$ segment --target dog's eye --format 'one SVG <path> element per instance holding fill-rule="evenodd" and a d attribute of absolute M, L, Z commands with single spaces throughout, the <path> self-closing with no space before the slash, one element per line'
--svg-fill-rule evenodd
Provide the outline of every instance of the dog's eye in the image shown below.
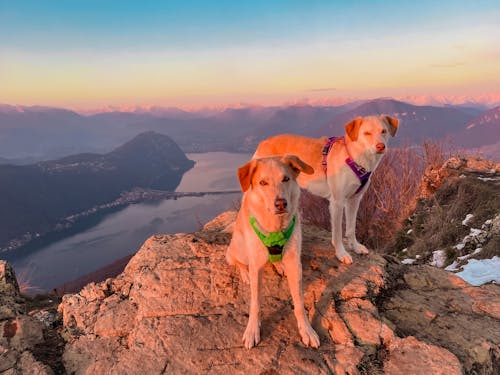
<path fill-rule="evenodd" d="M 388 133 L 387 132 L 386 128 L 385 130 L 384 128 L 381 133 L 384 134 Z"/>
<path fill-rule="evenodd" d="M 287 182 L 291 179 L 287 176 L 284 176 L 282 180 L 282 182 Z"/>
<path fill-rule="evenodd" d="M 262 180 L 258 183 L 262 186 L 265 186 L 269 184 L 265 181 L 263 180 Z"/>

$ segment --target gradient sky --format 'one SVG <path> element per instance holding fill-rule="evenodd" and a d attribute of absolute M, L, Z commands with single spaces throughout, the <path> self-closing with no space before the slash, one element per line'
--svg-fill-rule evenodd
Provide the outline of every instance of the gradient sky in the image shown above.
<path fill-rule="evenodd" d="M 364 98 L 386 96 L 424 95 L 467 95 L 500 94 L 500 1 L 494 1 L 257 1 L 106 1 L 47 1 L 0 0 L 0 103 L 53 105 L 75 108 L 87 108 L 110 105 L 160 105 L 193 106 L 238 103 L 273 104 L 304 98 L 341 97 Z"/>

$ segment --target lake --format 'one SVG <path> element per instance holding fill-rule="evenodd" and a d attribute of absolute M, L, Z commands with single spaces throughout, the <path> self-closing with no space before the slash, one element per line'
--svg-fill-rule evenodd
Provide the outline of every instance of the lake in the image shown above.
<path fill-rule="evenodd" d="M 124 256 L 135 253 L 150 235 L 162 233 L 192 232 L 200 229 L 202 225 L 223 211 L 235 208 L 240 197 L 241 193 L 230 193 L 221 195 L 207 195 L 199 197 L 185 197 L 130 205 L 118 211 L 104 215 L 91 227 L 83 226 L 81 230 L 55 242 L 15 255 L 10 256 L 8 260 L 13 266 L 20 282 L 27 283 L 37 291 L 50 290 L 57 286 L 103 267 Z M 199 154 L 187 154 L 188 158 L 196 162 L 195 166 L 184 175 L 176 191 L 185 192 L 235 191 L 240 189 L 236 172 L 237 168 L 249 160 L 252 155 L 221 152 L 211 152 Z"/>

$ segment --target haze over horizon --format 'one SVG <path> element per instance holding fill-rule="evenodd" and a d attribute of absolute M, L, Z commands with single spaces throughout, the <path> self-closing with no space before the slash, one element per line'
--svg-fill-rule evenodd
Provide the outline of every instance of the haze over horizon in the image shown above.
<path fill-rule="evenodd" d="M 0 0 L 0 103 L 62 107 L 84 111 L 102 107 L 143 106 L 190 107 L 217 106 L 245 103 L 260 105 L 277 105 L 285 103 L 341 103 L 353 99 L 370 99 L 380 97 L 392 97 L 418 104 L 437 98 L 444 102 L 477 101 L 500 101 L 500 46 L 497 42 L 500 38 L 500 3 L 492 1 L 425 1 L 413 4 L 389 1 L 347 3 L 338 1 L 256 1 L 249 3 L 188 1 L 178 2 L 151 1 L 146 3 L 126 2 L 75 1 L 66 3 L 27 1 L 12 2 Z"/>

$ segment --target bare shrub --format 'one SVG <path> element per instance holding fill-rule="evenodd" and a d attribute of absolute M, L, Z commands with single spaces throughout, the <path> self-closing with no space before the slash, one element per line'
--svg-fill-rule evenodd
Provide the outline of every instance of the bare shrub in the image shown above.
<path fill-rule="evenodd" d="M 21 269 L 16 276 L 18 283 L 19 289 L 21 294 L 26 295 L 35 295 L 43 292 L 43 289 L 35 285 L 32 280 L 33 278 L 33 271 L 31 267 Z"/>
<path fill-rule="evenodd" d="M 306 223 L 312 225 L 329 230 L 331 227 L 330 220 L 329 207 L 329 203 L 327 199 L 316 196 L 306 190 L 301 189 L 301 193 L 299 205 L 300 207 L 302 220 Z"/>
<path fill-rule="evenodd" d="M 382 249 L 393 237 L 396 232 L 401 228 L 403 220 L 407 218 L 415 208 L 420 182 L 427 166 L 432 165 L 441 165 L 446 159 L 446 153 L 442 144 L 443 143 L 428 141 L 421 146 L 406 146 L 389 150 L 383 159 L 376 172 L 372 175 L 370 185 L 360 205 L 357 220 L 357 236 L 360 241 L 373 249 Z M 330 219 L 327 200 L 303 191 L 301 198 L 301 211 L 304 222 L 330 230 Z"/>
<path fill-rule="evenodd" d="M 438 141 L 426 140 L 422 146 L 426 163 L 426 167 L 429 166 L 437 167 L 442 165 L 451 155 L 451 145 Z"/>
<path fill-rule="evenodd" d="M 418 193 L 420 181 L 425 170 L 427 162 L 426 158 L 422 152 L 422 148 L 410 147 L 403 147 L 390 150 L 384 158 L 371 179 L 371 184 L 362 201 L 359 209 L 357 221 L 357 234 L 360 241 L 370 247 L 376 249 L 383 247 L 401 227 L 401 223 L 414 210 Z"/>

